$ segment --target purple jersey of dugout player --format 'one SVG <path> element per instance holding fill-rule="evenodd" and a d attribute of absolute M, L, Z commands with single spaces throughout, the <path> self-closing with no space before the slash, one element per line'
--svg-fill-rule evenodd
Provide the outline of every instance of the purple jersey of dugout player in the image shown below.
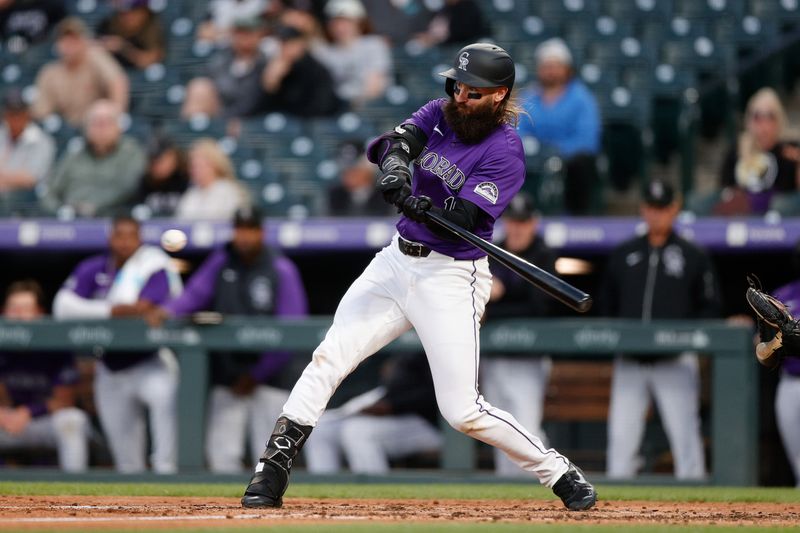
<path fill-rule="evenodd" d="M 491 241 L 495 221 L 522 186 L 525 179 L 524 153 L 521 141 L 515 129 L 507 124 L 497 128 L 485 139 L 477 144 L 463 144 L 456 136 L 445 119 L 442 107 L 448 102 L 443 98 L 430 101 L 405 121 L 418 127 L 428 136 L 425 148 L 415 161 L 413 175 L 412 194 L 416 196 L 424 195 L 430 197 L 433 205 L 448 209 L 450 198 L 458 197 L 478 206 L 487 216 L 480 218 L 474 230 L 474 234 Z M 459 239 L 449 240 L 439 237 L 423 224 L 402 216 L 397 225 L 398 232 L 405 239 L 423 244 L 438 252 L 459 260 L 471 260 L 483 257 L 486 253 Z M 377 164 L 381 161 L 370 159 Z M 371 146 L 367 153 L 372 154 Z"/>
<path fill-rule="evenodd" d="M 209 309 L 212 302 L 219 273 L 229 261 L 227 251 L 223 248 L 215 251 L 192 276 L 181 295 L 163 306 L 174 316 L 182 316 L 195 312 Z M 297 271 L 289 260 L 278 255 L 273 263 L 279 281 L 274 312 L 275 317 L 302 317 L 307 315 L 307 298 Z M 288 352 L 266 352 L 249 374 L 258 382 L 263 382 L 277 372 L 288 360 L 292 355 Z"/>
<path fill-rule="evenodd" d="M 785 285 L 775 290 L 773 294 L 774 297 L 785 304 L 794 317 L 797 318 L 796 314 L 800 313 L 800 280 L 793 282 Z M 800 376 L 800 354 L 783 357 L 782 366 L 785 371 L 795 376 Z"/>
<path fill-rule="evenodd" d="M 13 407 L 26 405 L 34 418 L 48 413 L 46 402 L 52 396 L 53 388 L 57 386 L 77 384 L 78 374 L 74 364 L 74 357 L 68 353 L 0 352 L 0 382 L 5 388 L 8 393 Z"/>
<path fill-rule="evenodd" d="M 78 265 L 73 273 L 67 280 L 64 286 L 82 298 L 98 300 L 106 299 L 118 272 L 111 255 L 103 254 L 86 259 Z M 162 269 L 151 275 L 139 294 L 139 298 L 147 300 L 156 305 L 164 303 L 170 297 L 169 282 L 166 271 Z M 103 362 L 111 371 L 117 371 L 131 366 L 152 356 L 155 352 L 124 352 L 114 354 L 109 357 L 104 357 Z"/>

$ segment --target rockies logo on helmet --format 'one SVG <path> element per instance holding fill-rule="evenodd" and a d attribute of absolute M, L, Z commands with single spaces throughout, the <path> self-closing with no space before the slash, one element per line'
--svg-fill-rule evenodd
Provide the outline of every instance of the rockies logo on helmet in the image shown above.
<path fill-rule="evenodd" d="M 464 51 L 461 55 L 460 55 L 458 60 L 459 62 L 459 66 L 458 68 L 465 71 L 467 70 L 467 66 L 469 62 L 469 52 Z"/>

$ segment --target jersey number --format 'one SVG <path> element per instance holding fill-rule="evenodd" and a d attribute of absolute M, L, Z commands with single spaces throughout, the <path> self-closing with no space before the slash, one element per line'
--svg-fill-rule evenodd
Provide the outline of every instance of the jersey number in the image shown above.
<path fill-rule="evenodd" d="M 453 209 L 455 206 L 456 198 L 453 196 L 449 196 L 451 197 L 446 198 L 444 202 L 444 209 L 448 211 Z"/>

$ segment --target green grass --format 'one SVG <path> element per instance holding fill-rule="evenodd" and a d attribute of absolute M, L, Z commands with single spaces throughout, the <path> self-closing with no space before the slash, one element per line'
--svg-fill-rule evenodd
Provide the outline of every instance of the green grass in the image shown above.
<path fill-rule="evenodd" d="M 307 484 L 298 483 L 290 485 L 286 497 L 327 498 L 462 499 L 554 499 L 552 492 L 544 487 L 532 484 L 390 484 Z M 240 497 L 244 488 L 243 484 L 201 484 L 86 482 L 77 483 L 59 482 L 0 482 L 0 495 L 50 495 L 125 496 Z M 800 503 L 800 490 L 789 488 L 737 487 L 700 487 L 599 485 L 598 492 L 600 499 L 619 501 L 641 500 L 660 501 L 709 502 L 763 502 Z"/>

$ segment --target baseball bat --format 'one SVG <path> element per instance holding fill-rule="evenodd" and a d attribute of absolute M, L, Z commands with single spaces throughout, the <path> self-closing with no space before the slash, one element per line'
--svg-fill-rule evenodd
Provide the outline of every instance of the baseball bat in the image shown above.
<path fill-rule="evenodd" d="M 574 310 L 583 313 L 587 312 L 592 304 L 591 296 L 554 275 L 527 261 L 491 243 L 436 213 L 428 211 L 427 218 L 436 224 L 485 252 L 489 256 L 505 266 L 530 283 Z"/>

